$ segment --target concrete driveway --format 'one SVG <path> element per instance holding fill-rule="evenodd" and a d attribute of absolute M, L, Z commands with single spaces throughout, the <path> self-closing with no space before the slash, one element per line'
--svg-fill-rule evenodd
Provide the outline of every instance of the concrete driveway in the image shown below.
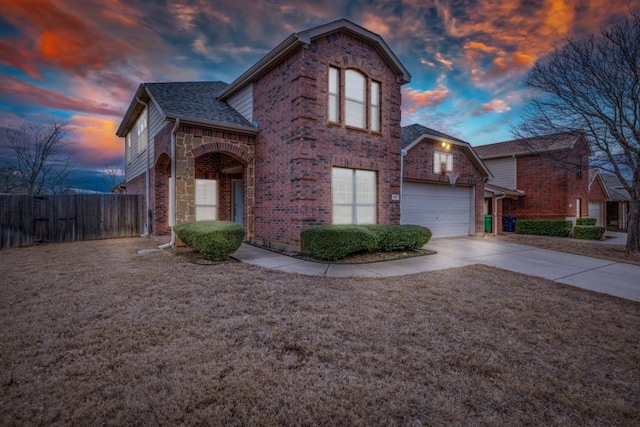
<path fill-rule="evenodd" d="M 424 247 L 438 252 L 433 255 L 367 264 L 332 264 L 313 262 L 290 257 L 253 246 L 244 244 L 233 256 L 243 262 L 288 272 L 310 275 L 337 277 L 388 277 L 432 271 L 475 264 L 483 264 L 542 278 L 635 301 L 640 302 L 640 266 L 554 251 L 479 237 L 433 239 Z"/>

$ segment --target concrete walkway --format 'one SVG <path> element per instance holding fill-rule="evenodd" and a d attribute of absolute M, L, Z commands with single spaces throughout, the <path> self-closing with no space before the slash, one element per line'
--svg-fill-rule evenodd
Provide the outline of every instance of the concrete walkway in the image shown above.
<path fill-rule="evenodd" d="M 302 260 L 246 244 L 233 254 L 234 258 L 246 263 L 287 272 L 308 275 L 334 277 L 390 277 L 431 271 L 477 264 L 483 264 L 542 278 L 635 301 L 640 302 L 640 266 L 543 249 L 496 240 L 477 237 L 434 239 L 427 244 L 425 248 L 436 251 L 435 255 L 365 264 L 340 264 L 322 263 Z M 620 235 L 603 241 L 603 250 L 616 239 L 624 245 L 623 233 L 612 233 Z"/>

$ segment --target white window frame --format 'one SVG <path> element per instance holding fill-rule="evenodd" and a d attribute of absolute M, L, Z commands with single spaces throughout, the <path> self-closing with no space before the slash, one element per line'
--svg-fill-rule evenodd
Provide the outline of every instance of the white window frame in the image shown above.
<path fill-rule="evenodd" d="M 332 224 L 375 224 L 377 221 L 377 175 L 375 171 L 333 167 L 332 172 Z M 349 210 L 349 219 L 343 220 L 345 216 L 338 213 L 339 210 Z M 347 180 L 341 180 L 339 174 Z"/>
<path fill-rule="evenodd" d="M 130 163 L 131 159 L 131 132 L 130 130 L 126 135 L 125 139 L 126 143 L 125 142 L 126 164 Z"/>
<path fill-rule="evenodd" d="M 340 70 L 335 67 L 329 67 L 328 84 L 328 118 L 330 122 L 336 123 L 340 123 Z"/>
<path fill-rule="evenodd" d="M 147 147 L 148 140 L 147 129 L 148 128 L 147 124 L 147 120 L 146 107 L 145 107 L 138 118 L 136 122 L 137 136 L 137 142 L 138 154 L 141 154 L 146 151 Z"/>
<path fill-rule="evenodd" d="M 356 70 L 348 69 L 345 72 L 345 78 L 344 115 L 345 125 L 362 129 L 366 129 L 367 125 L 367 83 L 367 77 L 362 73 Z"/>
<path fill-rule="evenodd" d="M 195 213 L 196 221 L 211 220 L 218 220 L 218 203 L 219 189 L 218 180 L 212 179 L 195 179 Z"/>
<path fill-rule="evenodd" d="M 369 126 L 372 131 L 376 132 L 380 132 L 380 94 L 381 96 L 380 88 L 380 83 L 372 80 L 370 84 L 370 121 Z"/>
<path fill-rule="evenodd" d="M 434 154 L 433 173 L 438 174 L 453 171 L 453 154 L 451 153 L 439 152 L 441 151 L 435 151 Z M 446 164 L 446 170 L 443 172 L 441 166 L 443 163 Z"/>

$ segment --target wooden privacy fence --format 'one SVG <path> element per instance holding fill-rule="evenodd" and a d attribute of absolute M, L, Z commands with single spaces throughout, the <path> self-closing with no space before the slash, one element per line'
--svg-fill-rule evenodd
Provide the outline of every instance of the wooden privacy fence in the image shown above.
<path fill-rule="evenodd" d="M 43 196 L 21 195 L 0 195 L 0 248 L 9 247 L 24 246 L 42 242 L 53 243 L 137 236 L 141 234 L 143 216 L 143 197 L 139 195 L 111 194 L 80 194 L 76 195 L 59 195 Z"/>

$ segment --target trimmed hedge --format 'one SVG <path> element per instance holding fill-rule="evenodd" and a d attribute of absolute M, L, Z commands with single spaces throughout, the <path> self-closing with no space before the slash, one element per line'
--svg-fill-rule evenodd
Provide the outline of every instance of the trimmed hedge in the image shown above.
<path fill-rule="evenodd" d="M 234 222 L 228 221 L 198 221 L 185 223 L 175 226 L 174 230 L 176 234 L 182 241 L 186 245 L 195 251 L 203 258 L 209 260 L 220 260 L 224 259 L 237 250 L 242 243 L 245 234 L 243 226 Z"/>
<path fill-rule="evenodd" d="M 517 220 L 515 226 L 515 232 L 518 234 L 541 235 L 561 237 L 567 237 L 570 235 L 572 228 L 572 222 L 565 220 Z"/>
<path fill-rule="evenodd" d="M 576 239 L 593 240 L 599 240 L 603 238 L 606 230 L 606 228 L 601 226 L 596 226 L 576 225 L 573 230 L 573 234 Z"/>
<path fill-rule="evenodd" d="M 373 232 L 363 227 L 355 225 L 337 225 L 325 226 L 320 225 L 305 227 L 301 232 L 301 240 L 304 247 L 313 257 L 324 260 L 337 260 L 345 258 L 349 254 L 372 251 L 378 246 L 379 240 L 378 236 Z"/>
<path fill-rule="evenodd" d="M 576 219 L 576 225 L 579 226 L 596 226 L 597 219 L 596 218 L 582 217 Z"/>
<path fill-rule="evenodd" d="M 425 245 L 431 237 L 431 232 L 428 228 L 415 225 L 319 225 L 304 228 L 301 233 L 302 246 L 315 258 L 332 261 L 342 259 L 349 255 L 363 252 L 409 250 L 415 250 Z"/>
<path fill-rule="evenodd" d="M 362 225 L 376 234 L 380 240 L 377 250 L 387 251 L 416 250 L 422 247 L 430 240 L 432 233 L 428 228 L 416 225 L 395 225 L 391 224 L 387 225 L 377 224 L 379 225 Z"/>

